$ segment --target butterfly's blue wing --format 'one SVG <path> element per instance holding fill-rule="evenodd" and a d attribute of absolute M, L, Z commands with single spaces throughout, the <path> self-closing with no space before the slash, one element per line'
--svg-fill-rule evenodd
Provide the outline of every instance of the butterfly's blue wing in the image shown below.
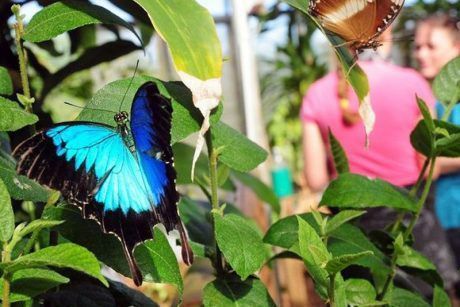
<path fill-rule="evenodd" d="M 134 141 L 139 163 L 146 179 L 151 192 L 154 197 L 155 210 L 158 214 L 158 217 L 165 226 L 167 230 L 177 229 L 181 237 L 182 247 L 182 257 L 187 264 L 191 263 L 193 259 L 192 251 L 188 245 L 185 230 L 178 216 L 176 203 L 180 199 L 175 187 L 176 173 L 173 166 L 173 156 L 171 146 L 171 128 L 172 108 L 170 102 L 161 96 L 155 84 L 151 82 L 148 82 L 140 87 L 135 96 L 131 109 L 131 130 Z"/>

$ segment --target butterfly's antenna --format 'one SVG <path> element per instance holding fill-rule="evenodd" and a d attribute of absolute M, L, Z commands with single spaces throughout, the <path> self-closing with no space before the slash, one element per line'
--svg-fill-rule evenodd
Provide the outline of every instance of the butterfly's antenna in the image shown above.
<path fill-rule="evenodd" d="M 129 91 L 130 87 L 131 87 L 132 83 L 137 71 L 139 63 L 139 60 L 137 60 L 135 68 L 134 73 L 126 90 L 122 99 L 122 101 L 119 108 L 119 112 L 121 112 L 122 106 L 128 91 Z"/>
<path fill-rule="evenodd" d="M 64 102 L 64 104 L 72 106 L 77 108 L 84 109 L 100 111 L 103 111 L 112 113 L 116 113 L 115 111 L 104 109 L 93 108 L 85 106 L 85 107 L 73 104 L 73 103 L 68 102 Z"/>

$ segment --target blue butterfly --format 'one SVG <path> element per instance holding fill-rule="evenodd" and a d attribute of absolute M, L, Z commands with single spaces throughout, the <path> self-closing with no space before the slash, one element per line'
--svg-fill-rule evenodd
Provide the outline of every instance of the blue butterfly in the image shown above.
<path fill-rule="evenodd" d="M 168 232 L 174 229 L 179 230 L 182 246 L 182 256 L 185 263 L 192 264 L 193 256 L 184 227 L 179 217 L 176 204 L 180 199 L 175 186 L 176 174 L 173 164 L 173 156 L 171 146 L 171 128 L 172 108 L 170 102 L 161 95 L 153 82 L 147 82 L 140 87 L 135 95 L 131 108 L 131 121 L 126 111 L 119 112 L 114 117 L 117 124 L 116 129 L 104 124 L 78 121 L 58 124 L 46 130 L 39 132 L 17 146 L 12 155 L 18 160 L 17 168 L 18 172 L 31 178 L 48 187 L 61 191 L 62 195 L 70 204 L 77 205 L 82 211 L 83 217 L 98 220 L 104 233 L 114 233 L 121 241 L 134 282 L 139 286 L 142 282 L 142 275 L 133 256 L 134 249 L 139 243 L 153 238 L 152 227 L 161 222 Z"/>

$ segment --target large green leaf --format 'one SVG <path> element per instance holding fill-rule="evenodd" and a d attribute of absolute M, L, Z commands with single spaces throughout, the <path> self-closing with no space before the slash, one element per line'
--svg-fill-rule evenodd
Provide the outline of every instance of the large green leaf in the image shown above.
<path fill-rule="evenodd" d="M 91 24 L 101 24 L 99 23 L 119 25 L 125 27 L 135 34 L 138 39 L 142 43 L 140 38 L 135 31 L 132 25 L 122 19 L 108 10 L 100 6 L 94 5 L 88 2 L 78 1 L 71 1 L 68 0 L 54 3 L 44 8 L 36 14 L 33 17 L 25 29 L 24 39 L 31 42 L 39 42 L 48 40 L 58 35 L 79 27 Z"/>
<path fill-rule="evenodd" d="M 438 74 L 433 83 L 433 89 L 436 97 L 447 107 L 450 103 L 457 103 L 460 99 L 460 57 L 456 57 L 445 65 L 439 74 Z"/>
<path fill-rule="evenodd" d="M 33 268 L 31 269 L 24 269 L 15 272 L 11 280 L 10 298 L 10 302 L 14 302 L 25 301 L 45 292 L 62 284 L 69 282 L 69 279 L 53 271 L 46 269 Z M 3 293 L 3 279 L 0 277 L 0 293 Z"/>
<path fill-rule="evenodd" d="M 230 265 L 243 280 L 255 272 L 260 269 L 266 258 L 265 249 L 261 236 L 249 223 L 245 218 L 234 214 L 226 214 L 224 217 L 216 213 L 213 216 L 215 223 L 215 235 L 217 243 L 223 254 Z"/>
<path fill-rule="evenodd" d="M 220 77 L 222 68 L 222 53 L 220 44 L 212 16 L 206 9 L 201 6 L 194 0 L 135 0 L 147 13 L 155 29 L 168 45 L 170 51 L 177 71 L 182 71 L 202 80 L 206 80 Z"/>
<path fill-rule="evenodd" d="M 18 200 L 22 200 L 37 201 L 46 202 L 50 193 L 49 191 L 34 181 L 26 177 L 27 176 L 18 175 L 15 169 L 15 165 L 6 157 L 0 156 L 0 179 L 2 179 L 6 186 L 12 198 Z"/>
<path fill-rule="evenodd" d="M 0 119 L 1 117 L 0 126 L 0 131 L 15 131 L 21 128 L 35 123 L 38 121 L 38 117 L 34 114 L 29 113 L 23 109 L 15 102 L 0 96 Z"/>
<path fill-rule="evenodd" d="M 276 306 L 264 285 L 259 279 L 251 277 L 242 282 L 240 279 L 233 277 L 231 278 L 227 278 L 217 279 L 205 286 L 203 297 L 203 305 L 206 307 L 224 307 L 257 306 L 263 307 L 268 306 Z"/>
<path fill-rule="evenodd" d="M 72 243 L 66 243 L 55 246 L 50 246 L 29 254 L 20 257 L 10 262 L 1 264 L 5 272 L 14 272 L 25 269 L 52 266 L 52 267 L 67 268 L 82 272 L 95 278 L 101 281 L 103 284 L 108 285 L 106 279 L 101 275 L 99 262 L 96 257 L 90 252 L 87 249 Z"/>
<path fill-rule="evenodd" d="M 403 191 L 399 188 L 379 179 L 372 180 L 360 175 L 347 173 L 344 173 L 330 183 L 323 195 L 320 205 L 325 205 L 333 207 L 350 208 L 362 208 L 379 207 L 383 206 L 398 209 L 403 209 L 409 211 L 416 211 L 416 205 L 415 200 L 410 197 L 409 194 Z"/>
<path fill-rule="evenodd" d="M 395 287 L 391 292 L 391 299 L 390 306 L 393 307 L 409 307 L 413 306 L 422 307 L 428 307 L 430 306 L 422 297 L 417 294 L 404 289 L 399 288 Z"/>
<path fill-rule="evenodd" d="M 248 172 L 255 168 L 267 158 L 267 152 L 261 147 L 250 140 L 242 134 L 229 126 L 221 122 L 217 122 L 212 129 L 212 140 L 214 148 L 218 148 L 220 150 L 219 161 L 233 169 L 242 172 Z"/>
<path fill-rule="evenodd" d="M 11 79 L 7 69 L 4 67 L 0 66 L 0 95 L 11 95 L 13 92 L 13 87 Z"/>
<path fill-rule="evenodd" d="M 0 178 L 0 242 L 7 242 L 12 237 L 14 230 L 15 225 L 13 208 L 12 207 L 10 196 L 4 183 Z"/>
<path fill-rule="evenodd" d="M 156 83 L 161 94 L 172 101 L 173 112 L 172 117 L 172 143 L 180 141 L 184 139 L 191 134 L 199 130 L 202 118 L 198 110 L 193 107 L 191 93 L 181 82 L 165 82 L 149 77 L 140 76 L 138 77 L 115 81 L 105 86 L 96 93 L 88 104 L 86 109 L 81 112 L 77 119 L 78 120 L 97 122 L 104 123 L 108 125 L 115 126 L 116 124 L 113 118 L 115 112 L 124 111 L 130 112 L 132 101 L 139 87 L 147 81 L 151 81 Z M 220 107 L 211 114 L 211 122 L 217 122 L 222 113 L 222 107 Z M 132 79 L 132 83 L 127 92 L 127 89 Z M 126 92 L 126 96 L 123 103 L 123 98 Z M 98 110 L 90 110 L 92 108 Z"/>
<path fill-rule="evenodd" d="M 105 62 L 110 62 L 120 57 L 140 49 L 140 47 L 127 40 L 118 40 L 109 42 L 93 47 L 87 49 L 77 58 L 46 78 L 44 78 L 44 82 L 40 97 L 45 97 L 49 92 L 63 81 L 67 77 L 75 73 L 95 66 Z M 116 101 L 111 102 L 116 104 Z"/>
<path fill-rule="evenodd" d="M 138 246 L 135 250 L 134 254 L 144 276 L 146 281 L 151 281 L 159 283 L 167 283 L 174 284 L 177 288 L 181 296 L 182 295 L 183 287 L 183 283 L 176 257 L 166 237 L 156 226 L 154 229 L 154 240 L 149 240 Z"/>
<path fill-rule="evenodd" d="M 280 213 L 281 206 L 278 198 L 274 192 L 273 189 L 268 186 L 256 177 L 250 174 L 236 171 L 232 171 L 231 176 L 242 183 L 247 187 L 251 189 L 258 197 L 258 198 L 262 200 L 271 206 L 272 210 L 278 214 Z"/>

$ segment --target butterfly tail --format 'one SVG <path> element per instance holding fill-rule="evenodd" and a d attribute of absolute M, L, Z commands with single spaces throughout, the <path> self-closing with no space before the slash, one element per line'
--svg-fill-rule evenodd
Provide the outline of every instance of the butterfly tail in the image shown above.
<path fill-rule="evenodd" d="M 140 270 L 134 258 L 133 251 L 134 249 L 129 247 L 124 240 L 122 241 L 123 249 L 124 253 L 130 270 L 133 281 L 136 286 L 140 286 L 141 285 L 143 280 L 141 271 Z"/>
<path fill-rule="evenodd" d="M 189 244 L 188 240 L 188 236 L 185 230 L 185 228 L 182 222 L 180 220 L 177 224 L 177 230 L 179 231 L 181 243 L 181 251 L 183 262 L 190 266 L 193 262 L 193 252 Z"/>

